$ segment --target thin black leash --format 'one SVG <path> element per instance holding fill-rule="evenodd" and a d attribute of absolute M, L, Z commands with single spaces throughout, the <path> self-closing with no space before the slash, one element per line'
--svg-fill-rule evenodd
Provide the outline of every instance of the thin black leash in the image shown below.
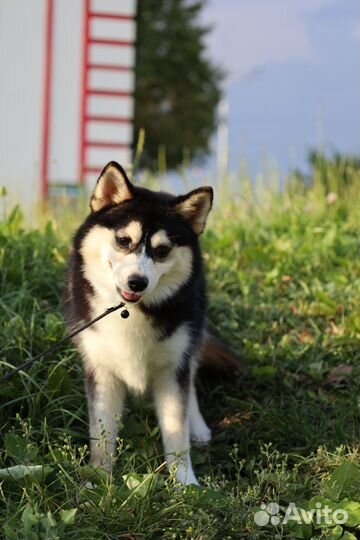
<path fill-rule="evenodd" d="M 126 303 L 122 302 L 115 306 L 111 307 L 107 309 L 101 314 L 95 318 L 81 326 L 65 337 L 53 345 L 48 349 L 31 358 L 24 363 L 19 366 L 6 374 L 0 378 L 0 384 L 1 384 L 13 378 L 18 372 L 26 369 L 39 359 L 54 351 L 58 348 L 64 343 L 71 339 L 81 332 L 94 324 L 103 318 L 112 313 L 124 307 Z M 129 313 L 126 308 L 121 313 L 121 317 L 125 319 L 129 317 Z"/>

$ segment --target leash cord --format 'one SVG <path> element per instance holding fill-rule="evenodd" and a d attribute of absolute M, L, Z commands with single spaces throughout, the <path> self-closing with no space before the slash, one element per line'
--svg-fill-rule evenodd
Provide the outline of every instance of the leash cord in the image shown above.
<path fill-rule="evenodd" d="M 31 358 L 16 368 L 6 374 L 0 378 L 0 384 L 1 384 L 13 378 L 19 371 L 23 371 L 29 367 L 35 362 L 44 356 L 54 351 L 58 348 L 63 344 L 74 337 L 81 332 L 94 324 L 103 318 L 112 313 L 124 307 L 126 303 L 122 302 L 115 306 L 111 307 L 107 309 L 101 314 L 95 318 L 81 326 L 68 335 L 63 338 L 45 351 L 38 354 L 34 357 Z"/>

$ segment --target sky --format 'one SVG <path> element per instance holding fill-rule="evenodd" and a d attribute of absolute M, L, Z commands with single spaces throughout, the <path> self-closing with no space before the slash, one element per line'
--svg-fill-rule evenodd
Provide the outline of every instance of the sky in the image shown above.
<path fill-rule="evenodd" d="M 213 25 L 213 31 L 207 36 L 208 57 L 228 74 L 224 82 L 224 94 L 229 105 L 229 138 L 230 170 L 238 170 L 240 161 L 245 158 L 253 175 L 263 169 L 265 161 L 276 164 L 284 174 L 295 168 L 306 170 L 308 150 L 321 147 L 330 154 L 335 151 L 360 155 L 360 0 L 208 0 L 203 16 L 203 22 Z"/>

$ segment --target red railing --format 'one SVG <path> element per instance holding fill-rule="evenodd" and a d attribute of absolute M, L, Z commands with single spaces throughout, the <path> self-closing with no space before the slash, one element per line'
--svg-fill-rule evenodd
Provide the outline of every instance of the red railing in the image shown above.
<path fill-rule="evenodd" d="M 129 144 L 116 141 L 98 141 L 89 139 L 88 132 L 88 124 L 91 122 L 104 122 L 120 124 L 132 123 L 132 120 L 124 117 L 90 114 L 88 110 L 89 97 L 94 96 L 105 97 L 118 97 L 120 98 L 132 96 L 132 92 L 125 91 L 121 89 L 91 88 L 89 83 L 90 81 L 90 74 L 91 70 L 125 72 L 130 72 L 134 69 L 128 66 L 96 63 L 90 61 L 90 46 L 97 45 L 123 47 L 133 47 L 135 42 L 128 40 L 104 39 L 91 36 L 91 19 L 99 19 L 129 21 L 133 21 L 135 17 L 128 15 L 95 12 L 91 10 L 91 0 L 85 0 L 83 43 L 83 67 L 82 90 L 81 117 L 81 130 L 80 153 L 79 176 L 80 185 L 85 183 L 85 173 L 100 173 L 102 166 L 97 167 L 88 164 L 88 152 L 89 148 L 105 148 L 114 149 L 129 148 Z"/>
<path fill-rule="evenodd" d="M 52 91 L 53 45 L 53 32 L 54 10 L 54 0 L 47 0 L 46 24 L 45 45 L 45 61 L 44 84 L 43 113 L 43 124 L 42 147 L 41 172 L 41 196 L 43 201 L 47 200 L 49 189 L 49 164 L 50 142 L 50 128 L 52 107 L 51 109 Z"/>

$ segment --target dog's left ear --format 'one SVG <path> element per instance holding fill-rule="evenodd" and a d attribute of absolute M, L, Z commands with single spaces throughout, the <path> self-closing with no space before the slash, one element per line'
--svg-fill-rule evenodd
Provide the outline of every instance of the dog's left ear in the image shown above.
<path fill-rule="evenodd" d="M 200 235 L 204 231 L 207 218 L 212 206 L 213 198 L 213 189 L 207 186 L 196 189 L 185 195 L 177 197 L 174 202 L 175 204 L 175 209 L 191 226 L 196 235 Z"/>
<path fill-rule="evenodd" d="M 100 175 L 90 201 L 91 210 L 94 212 L 98 211 L 107 206 L 119 204 L 134 197 L 134 192 L 133 187 L 124 170 L 117 162 L 113 161 L 106 165 Z"/>

